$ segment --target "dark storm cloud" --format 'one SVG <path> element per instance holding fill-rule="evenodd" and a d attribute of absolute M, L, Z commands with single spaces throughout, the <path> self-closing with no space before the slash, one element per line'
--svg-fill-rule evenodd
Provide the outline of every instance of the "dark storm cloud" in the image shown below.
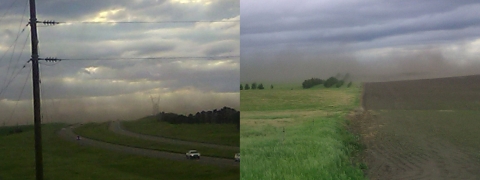
<path fill-rule="evenodd" d="M 77 19 L 88 14 L 96 13 L 102 10 L 109 9 L 120 6 L 116 4 L 120 4 L 125 5 L 126 1 L 110 0 L 94 1 L 96 0 L 76 0 L 72 1 L 66 0 L 48 0 L 37 3 L 37 9 L 39 18 L 42 16 L 51 18 L 52 17 L 66 19 Z"/>
<path fill-rule="evenodd" d="M 264 79 L 276 81 L 286 80 L 297 81 L 307 78 L 320 76 L 324 78 L 333 74 L 348 72 L 364 77 L 363 80 L 379 80 L 387 73 L 395 73 L 390 76 L 400 79 L 404 77 L 397 74 L 409 74 L 412 70 L 424 75 L 417 78 L 438 76 L 458 75 L 473 71 L 463 71 L 456 68 L 461 66 L 458 61 L 475 64 L 471 54 L 480 54 L 476 49 L 479 45 L 476 41 L 480 36 L 480 3 L 476 1 L 378 1 L 374 0 L 364 1 L 316 1 L 312 0 L 292 1 L 259 1 L 247 0 L 241 2 L 242 9 L 241 30 L 241 67 L 242 71 L 241 76 L 242 81 L 255 81 L 255 79 Z M 441 57 L 444 59 L 442 64 L 443 68 L 429 68 L 423 65 Z M 463 54 L 455 53 L 463 49 L 457 47 L 467 47 L 472 50 Z M 397 65 L 403 71 L 399 71 L 392 64 Z M 417 67 L 408 71 L 404 67 Z M 452 58 L 454 52 L 456 57 Z M 284 74 L 279 72 L 289 72 Z M 406 54 L 410 56 L 401 56 Z"/>
<path fill-rule="evenodd" d="M 186 3 L 182 4 L 174 1 L 160 0 L 147 0 L 143 1 L 121 0 L 104 0 L 100 1 L 92 0 L 77 0 L 73 1 L 67 0 L 47 0 L 37 5 L 39 16 L 42 15 L 47 18 L 54 17 L 61 20 L 82 20 L 90 15 L 109 10 L 117 10 L 125 8 L 131 13 L 119 14 L 120 19 L 129 15 L 136 20 L 134 17 L 140 17 L 144 15 L 150 16 L 150 21 L 175 20 L 218 20 L 224 18 L 229 18 L 235 15 L 238 15 L 239 9 L 239 4 L 238 0 L 222 0 L 202 1 L 205 2 L 212 2 L 206 7 L 200 7 L 204 5 L 200 3 Z M 141 18 L 140 18 L 140 20 L 146 20 Z"/>
<path fill-rule="evenodd" d="M 454 15 L 456 13 L 462 17 L 461 19 L 456 19 L 459 23 L 470 20 L 463 16 L 474 16 L 471 12 L 457 13 L 467 10 L 475 10 L 476 1 L 420 1 L 343 1 L 339 2 L 331 1 L 310 1 L 306 0 L 294 2 L 285 1 L 251 1 L 247 0 L 240 3 L 246 8 L 242 8 L 242 25 L 241 29 L 242 35 L 269 32 L 280 32 L 300 30 L 302 31 L 323 28 L 344 28 L 359 27 L 367 25 L 380 25 L 398 20 L 413 20 L 416 18 L 425 18 L 430 17 L 430 20 L 434 20 L 448 14 Z M 271 8 L 261 8 L 267 5 Z M 451 18 L 461 18 L 459 16 Z"/>

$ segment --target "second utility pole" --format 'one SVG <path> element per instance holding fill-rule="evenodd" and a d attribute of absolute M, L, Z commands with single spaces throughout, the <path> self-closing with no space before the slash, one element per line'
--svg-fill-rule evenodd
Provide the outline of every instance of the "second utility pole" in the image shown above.
<path fill-rule="evenodd" d="M 35 142 L 35 146 L 36 180 L 43 180 L 43 168 L 42 145 L 41 123 L 40 104 L 40 97 L 39 74 L 39 66 L 38 59 L 39 61 L 38 49 L 37 24 L 36 11 L 35 0 L 29 0 L 30 8 L 30 22 L 29 24 L 31 28 L 31 43 L 32 53 L 31 57 L 32 67 L 33 96 L 34 114 L 34 126 Z"/>

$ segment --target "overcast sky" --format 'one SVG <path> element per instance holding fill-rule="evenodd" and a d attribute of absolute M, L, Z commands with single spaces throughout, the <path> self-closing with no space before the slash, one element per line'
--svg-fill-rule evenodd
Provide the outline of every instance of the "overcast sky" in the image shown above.
<path fill-rule="evenodd" d="M 115 119 L 133 119 L 152 114 L 153 106 L 150 97 L 159 98 L 160 111 L 186 114 L 204 110 L 210 110 L 226 106 L 239 109 L 239 97 L 238 88 L 240 72 L 240 21 L 239 0 L 56 0 L 37 1 L 37 17 L 39 21 L 52 20 L 68 23 L 52 26 L 38 25 L 39 43 L 39 53 L 41 58 L 54 57 L 65 59 L 93 59 L 98 58 L 107 60 L 67 60 L 56 63 L 41 62 L 42 113 L 45 121 L 75 122 L 86 121 L 103 121 Z M 0 8 L 0 90 L 4 89 L 0 96 L 0 123 L 13 124 L 33 123 L 32 98 L 31 63 L 26 64 L 25 68 L 21 68 L 30 58 L 31 51 L 29 35 L 31 28 L 25 26 L 29 18 L 27 0 L 1 0 Z M 166 59 L 144 60 L 118 59 L 116 58 L 183 57 L 219 57 L 221 56 L 237 56 L 233 57 L 198 59 Z M 103 22 L 107 21 L 150 22 L 169 22 L 171 23 L 95 24 L 80 23 L 86 21 Z M 173 23 L 170 21 L 225 21 L 223 22 L 199 22 Z"/>
<path fill-rule="evenodd" d="M 338 73 L 349 73 L 359 81 L 385 81 L 403 79 L 428 78 L 476 74 L 480 74 L 480 2 L 476 0 L 387 0 L 346 0 L 342 1 L 326 0 L 241 0 L 241 82 L 279 81 L 300 82 L 305 79 L 314 77 L 327 78 Z"/>

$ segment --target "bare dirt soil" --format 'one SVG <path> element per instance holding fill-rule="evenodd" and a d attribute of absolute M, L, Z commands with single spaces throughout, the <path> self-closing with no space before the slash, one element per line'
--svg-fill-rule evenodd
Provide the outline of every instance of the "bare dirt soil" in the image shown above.
<path fill-rule="evenodd" d="M 378 110 L 378 109 L 389 110 L 398 110 L 402 109 L 407 110 L 480 110 L 480 75 L 470 76 L 419 80 L 372 83 L 366 83 L 364 87 L 364 93 L 365 91 L 363 102 L 364 108 Z"/>
<path fill-rule="evenodd" d="M 368 167 L 366 174 L 372 180 L 396 179 L 415 180 L 433 179 L 437 180 L 448 179 L 469 179 L 476 180 L 480 179 L 480 76 L 460 77 L 423 80 L 373 83 L 365 83 L 363 99 L 363 109 L 357 111 L 351 123 L 351 127 L 354 132 L 360 134 L 366 149 L 362 156 Z"/>

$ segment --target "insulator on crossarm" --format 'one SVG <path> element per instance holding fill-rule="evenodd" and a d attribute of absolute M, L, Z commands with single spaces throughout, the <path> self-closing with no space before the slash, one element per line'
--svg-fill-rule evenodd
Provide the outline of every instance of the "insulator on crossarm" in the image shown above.
<path fill-rule="evenodd" d="M 57 58 L 52 57 L 48 57 L 44 59 L 46 62 L 57 62 L 62 60 Z"/>
<path fill-rule="evenodd" d="M 47 20 L 45 21 L 41 21 L 41 23 L 43 23 L 45 25 L 55 25 L 60 23 L 52 20 Z"/>

